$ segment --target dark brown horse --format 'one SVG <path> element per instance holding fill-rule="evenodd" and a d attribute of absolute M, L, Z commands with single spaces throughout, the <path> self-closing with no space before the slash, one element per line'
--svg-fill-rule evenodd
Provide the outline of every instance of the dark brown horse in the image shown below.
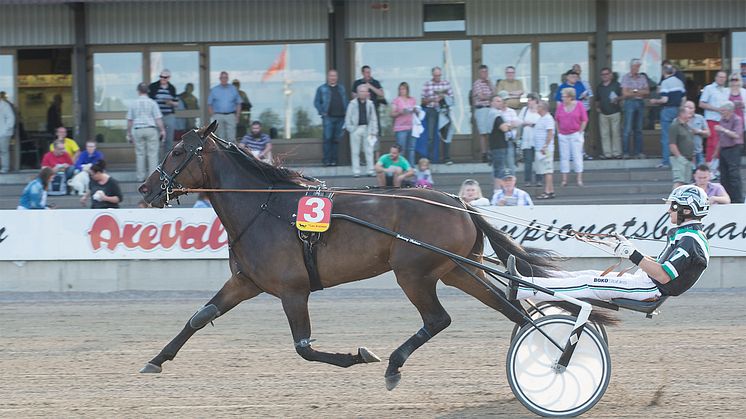
<path fill-rule="evenodd" d="M 178 188 L 261 189 L 268 192 L 252 193 L 227 192 L 210 194 L 211 201 L 229 236 L 231 276 L 219 292 L 189 320 L 183 329 L 141 372 L 160 372 L 165 361 L 172 360 L 180 349 L 195 332 L 243 301 L 266 292 L 279 298 L 289 322 L 296 351 L 306 360 L 323 362 L 343 367 L 380 360 L 363 347 L 356 354 L 315 351 L 311 346 L 311 327 L 308 310 L 310 286 L 300 241 L 293 220 L 299 200 L 314 182 L 296 172 L 266 164 L 244 153 L 233 144 L 223 141 L 212 134 L 216 126 L 213 122 L 209 127 L 188 133 L 139 189 L 146 201 L 156 207 L 163 207 L 171 199 L 182 193 Z M 385 375 L 387 388 L 394 389 L 400 378 L 400 369 L 411 353 L 448 326 L 452 321 L 438 299 L 435 285 L 440 280 L 469 294 L 518 323 L 524 321 L 515 308 L 469 275 L 485 276 L 482 271 L 474 268 L 461 269 L 449 258 L 344 220 L 334 220 L 317 247 L 318 272 L 323 286 L 328 287 L 369 278 L 393 270 L 399 285 L 421 315 L 424 325 L 391 354 Z M 485 235 L 503 262 L 513 253 L 519 260 L 518 270 L 525 275 L 543 276 L 552 263 L 546 252 L 523 248 L 479 216 L 410 199 L 394 199 L 380 195 L 384 193 L 421 198 L 456 208 L 470 208 L 453 196 L 426 189 L 372 189 L 367 196 L 335 195 L 333 212 L 347 214 L 480 262 Z M 297 189 L 299 193 L 271 193 L 273 189 Z"/>

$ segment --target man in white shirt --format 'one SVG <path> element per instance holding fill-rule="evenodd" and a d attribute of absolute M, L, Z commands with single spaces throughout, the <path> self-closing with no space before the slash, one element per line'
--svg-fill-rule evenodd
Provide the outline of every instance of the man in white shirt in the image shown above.
<path fill-rule="evenodd" d="M 549 111 L 549 104 L 545 101 L 540 101 L 537 107 L 540 118 L 536 122 L 534 126 L 534 144 L 535 154 L 534 169 L 537 175 L 544 175 L 544 193 L 538 196 L 537 199 L 551 199 L 555 197 L 553 185 L 553 169 L 554 147 L 555 122 Z"/>
<path fill-rule="evenodd" d="M 705 158 L 707 166 L 711 166 L 713 160 L 718 146 L 718 134 L 715 130 L 715 126 L 717 126 L 721 118 L 720 109 L 724 102 L 728 100 L 728 90 L 725 85 L 727 78 L 727 73 L 719 70 L 715 77 L 715 81 L 704 88 L 700 98 L 699 107 L 704 109 L 704 115 L 711 135 L 706 140 Z"/>
<path fill-rule="evenodd" d="M 157 168 L 160 142 L 167 136 L 158 103 L 148 97 L 149 87 L 145 82 L 137 85 L 138 97 L 129 107 L 127 115 L 127 141 L 134 143 L 136 158 L 136 173 L 138 181 L 144 181 L 148 175 Z M 146 159 L 147 167 L 148 172 L 146 172 Z"/>
<path fill-rule="evenodd" d="M 345 119 L 345 129 L 350 133 L 350 144 L 352 169 L 354 177 L 360 177 L 360 157 L 361 145 L 363 148 L 365 156 L 368 176 L 375 176 L 373 155 L 374 146 L 377 140 L 378 130 L 378 122 L 373 103 L 369 98 L 369 88 L 364 84 L 357 86 L 356 98 L 350 101 L 347 108 Z"/>
<path fill-rule="evenodd" d="M 7 100 L 4 92 L 0 92 L 0 174 L 8 173 L 10 164 L 9 145 L 15 129 L 15 112 L 13 108 Z"/>

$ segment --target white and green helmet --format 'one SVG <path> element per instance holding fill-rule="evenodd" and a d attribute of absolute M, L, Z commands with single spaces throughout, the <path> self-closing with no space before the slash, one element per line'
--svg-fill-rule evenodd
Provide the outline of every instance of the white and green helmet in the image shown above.
<path fill-rule="evenodd" d="M 693 217 L 700 218 L 706 216 L 709 212 L 710 206 L 707 194 L 703 189 L 694 185 L 683 185 L 674 189 L 666 200 L 667 202 L 676 203 L 681 207 L 690 209 Z"/>

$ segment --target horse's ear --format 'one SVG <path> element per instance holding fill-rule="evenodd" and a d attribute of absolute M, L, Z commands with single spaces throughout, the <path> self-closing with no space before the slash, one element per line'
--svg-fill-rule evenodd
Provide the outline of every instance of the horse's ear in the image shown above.
<path fill-rule="evenodd" d="M 213 120 L 210 124 L 205 130 L 204 128 L 203 137 L 204 139 L 214 132 L 217 128 L 218 124 L 217 120 Z"/>
<path fill-rule="evenodd" d="M 187 151 L 192 151 L 199 147 L 204 143 L 202 139 L 196 130 L 191 130 L 184 134 L 181 140 L 183 145 Z"/>

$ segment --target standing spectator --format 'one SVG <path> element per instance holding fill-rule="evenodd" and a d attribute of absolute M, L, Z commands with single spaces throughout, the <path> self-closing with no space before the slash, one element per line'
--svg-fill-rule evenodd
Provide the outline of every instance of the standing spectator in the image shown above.
<path fill-rule="evenodd" d="M 582 171 L 583 173 L 583 154 L 584 132 L 588 122 L 588 118 L 586 110 L 576 99 L 576 90 L 572 88 L 564 88 L 561 92 L 562 103 L 558 105 L 555 116 L 558 128 L 558 137 L 560 160 L 560 170 L 562 174 L 562 186 L 566 186 L 567 182 L 568 174 L 570 170 L 570 159 L 573 163 L 573 169 L 577 176 L 577 186 L 583 186 Z"/>
<path fill-rule="evenodd" d="M 47 191 L 52 180 L 55 176 L 55 173 L 53 169 L 49 167 L 43 167 L 40 171 L 37 177 L 28 184 L 24 188 L 19 200 L 18 210 L 37 209 L 44 209 L 48 208 L 47 201 Z"/>
<path fill-rule="evenodd" d="M 746 59 L 745 59 L 740 62 L 740 74 L 742 79 L 742 83 L 746 84 Z"/>
<path fill-rule="evenodd" d="M 601 157 L 603 159 L 622 158 L 621 130 L 621 109 L 620 105 L 622 93 L 620 84 L 614 79 L 610 68 L 604 67 L 601 71 L 601 82 L 597 87 L 596 106 L 599 116 L 602 152 Z"/>
<path fill-rule="evenodd" d="M 15 111 L 13 107 L 7 99 L 5 92 L 0 92 L 0 174 L 8 173 L 10 165 L 10 158 L 9 149 L 10 141 L 14 134 L 16 124 Z"/>
<path fill-rule="evenodd" d="M 162 114 L 162 121 L 165 128 L 165 135 L 163 139 L 163 152 L 160 156 L 164 156 L 170 152 L 173 147 L 174 133 L 176 124 L 175 107 L 179 105 L 175 88 L 170 82 L 171 74 L 168 69 L 163 69 L 160 73 L 159 80 L 150 84 L 148 90 L 148 95 L 151 99 L 156 101 Z"/>
<path fill-rule="evenodd" d="M 734 73 L 730 76 L 729 89 L 729 95 L 728 100 L 734 103 L 735 109 L 735 114 L 739 116 L 744 121 L 744 105 L 746 102 L 746 89 L 743 88 L 741 79 L 740 74 Z"/>
<path fill-rule="evenodd" d="M 256 158 L 269 164 L 272 164 L 272 147 L 270 135 L 262 132 L 262 124 L 258 121 L 254 121 L 251 125 L 250 132 L 245 135 L 240 141 L 239 145 L 242 149 Z"/>
<path fill-rule="evenodd" d="M 149 86 L 143 82 L 137 86 L 138 98 L 130 104 L 127 114 L 127 140 L 135 145 L 136 165 L 136 175 L 138 181 L 144 181 L 148 174 L 154 172 L 158 164 L 159 140 L 165 138 L 166 134 L 161 112 L 157 103 L 148 97 Z"/>
<path fill-rule="evenodd" d="M 533 206 L 533 203 L 528 193 L 516 187 L 516 178 L 513 173 L 506 169 L 502 176 L 503 189 L 495 191 L 490 204 L 497 206 Z"/>
<path fill-rule="evenodd" d="M 377 141 L 376 137 L 378 133 L 377 128 L 377 119 L 373 103 L 368 98 L 368 86 L 363 84 L 358 87 L 356 98 L 350 101 L 347 108 L 344 125 L 350 135 L 351 160 L 352 166 L 353 176 L 360 177 L 360 159 L 361 145 L 363 148 L 367 165 L 368 176 L 375 176 L 374 163 L 373 147 Z"/>
<path fill-rule="evenodd" d="M 582 69 L 579 64 L 575 64 L 571 67 L 573 72 L 577 73 L 577 83 L 583 84 L 584 91 L 582 95 L 578 96 L 582 101 L 583 105 L 587 112 L 590 112 L 591 106 L 591 99 L 594 95 L 593 94 L 592 88 L 589 82 L 582 79 Z"/>
<path fill-rule="evenodd" d="M 497 95 L 492 98 L 490 113 L 490 123 L 492 128 L 489 137 L 490 153 L 492 160 L 494 187 L 495 191 L 502 188 L 502 175 L 506 168 L 508 156 L 508 138 L 507 134 L 511 128 L 509 123 L 505 122 L 501 109 L 505 107 L 503 99 Z"/>
<path fill-rule="evenodd" d="M 681 120 L 680 110 L 679 109 L 686 92 L 684 83 L 680 79 L 675 76 L 675 69 L 672 65 L 663 66 L 663 79 L 659 87 L 660 99 L 650 99 L 650 104 L 659 104 L 663 106 L 660 114 L 661 132 L 660 140 L 662 153 L 662 161 L 657 165 L 658 169 L 671 166 L 669 148 L 669 129 L 674 119 L 679 115 L 679 119 Z"/>
<path fill-rule="evenodd" d="M 237 89 L 241 102 L 241 109 L 237 125 L 237 129 L 236 138 L 239 138 L 247 134 L 247 128 L 249 125 L 249 121 L 251 121 L 251 114 L 252 104 L 246 92 L 240 89 L 241 84 L 237 78 L 232 81 L 232 85 Z"/>
<path fill-rule="evenodd" d="M 508 107 L 514 110 L 518 110 L 522 107 L 520 99 L 524 93 L 524 88 L 521 80 L 516 79 L 516 68 L 513 66 L 507 66 L 505 69 L 505 78 L 498 82 L 495 90 L 498 92 L 501 91 L 506 91 L 509 97 L 505 100 Z"/>
<path fill-rule="evenodd" d="M 414 177 L 415 173 L 410 163 L 400 153 L 402 148 L 397 144 L 393 144 L 390 149 L 390 153 L 382 155 L 375 166 L 375 170 L 379 186 L 389 186 L 400 187 L 409 178 Z M 360 98 L 360 94 L 362 86 L 360 86 L 358 92 L 358 99 Z"/>
<path fill-rule="evenodd" d="M 538 109 L 539 96 L 534 93 L 530 93 L 526 96 L 528 97 L 527 106 L 521 109 L 518 116 L 520 127 L 520 142 L 524 164 L 524 173 L 525 185 L 529 188 L 532 184 L 534 175 L 533 170 L 533 164 L 535 153 L 535 147 L 533 133 L 533 127 L 540 117 Z M 536 184 L 540 184 L 540 177 L 536 174 Z"/>
<path fill-rule="evenodd" d="M 734 113 L 735 105 L 730 101 L 725 101 L 720 108 L 721 116 L 719 123 L 714 129 L 718 134 L 718 147 L 714 153 L 715 156 L 719 156 L 720 164 L 721 183 L 734 203 L 744 203 L 744 198 L 742 191 L 742 183 L 740 170 L 741 152 L 743 148 L 744 140 L 744 123 L 742 119 Z"/>
<path fill-rule="evenodd" d="M 585 86 L 582 82 L 579 81 L 579 74 L 573 70 L 569 70 L 565 75 L 566 79 L 559 87 L 555 95 L 555 99 L 558 107 L 559 107 L 562 100 L 561 96 L 562 92 L 565 88 L 572 88 L 575 92 L 575 99 L 582 100 L 587 94 Z"/>
<path fill-rule="evenodd" d="M 434 182 L 430 168 L 430 161 L 426 158 L 420 158 L 420 159 L 415 170 L 415 187 L 421 187 L 425 188 L 432 189 L 434 185 Z"/>
<path fill-rule="evenodd" d="M 212 88 L 208 97 L 208 111 L 211 116 L 211 120 L 219 122 L 215 133 L 218 137 L 230 142 L 234 141 L 236 132 L 236 127 L 240 116 L 242 104 L 240 96 L 236 87 L 228 83 L 229 77 L 228 72 L 222 71 L 219 76 L 220 84 Z"/>
<path fill-rule="evenodd" d="M 194 205 L 193 204 L 193 208 L 212 208 L 211 202 L 208 194 L 204 192 L 200 192 L 196 201 Z"/>
<path fill-rule="evenodd" d="M 361 69 L 362 78 L 355 80 L 351 90 L 354 98 L 357 91 L 357 87 L 361 85 L 367 85 L 369 93 L 369 100 L 373 103 L 375 110 L 378 123 L 377 129 L 380 133 L 380 119 L 379 108 L 381 104 L 386 104 L 385 94 L 380 82 L 372 77 L 372 71 L 370 66 L 364 64 Z M 377 146 L 375 150 L 377 159 L 378 150 Z"/>
<path fill-rule="evenodd" d="M 409 161 L 413 162 L 415 157 L 415 145 L 416 139 L 412 136 L 413 123 L 413 119 L 418 117 L 419 111 L 417 107 L 416 99 L 410 96 L 410 90 L 407 82 L 401 82 L 398 88 L 398 95 L 392 102 L 391 115 L 394 119 L 393 127 L 396 141 L 402 148 L 402 150 Z"/>
<path fill-rule="evenodd" d="M 704 164 L 703 140 L 709 136 L 710 134 L 708 126 L 703 116 L 699 114 L 695 113 L 696 107 L 694 102 L 687 100 L 683 106 L 689 111 L 690 115 L 688 126 L 693 135 L 694 142 L 695 164 L 700 165 Z"/>
<path fill-rule="evenodd" d="M 473 83 L 471 91 L 472 101 L 474 108 L 474 117 L 480 138 L 480 148 L 482 155 L 482 162 L 488 162 L 487 147 L 487 142 L 489 133 L 491 129 L 489 125 L 490 101 L 496 92 L 489 79 L 488 68 L 486 65 L 480 65 L 479 70 L 479 78 Z"/>
<path fill-rule="evenodd" d="M 62 108 L 63 99 L 61 94 L 55 94 L 53 98 L 53 102 L 49 107 L 47 111 L 47 119 L 46 126 L 47 132 L 53 134 L 57 128 L 63 126 L 62 115 Z"/>
<path fill-rule="evenodd" d="M 553 183 L 553 168 L 555 121 L 549 112 L 549 104 L 541 100 L 537 106 L 537 110 L 540 116 L 534 126 L 534 143 L 535 151 L 534 167 L 537 175 L 544 175 L 544 192 L 536 198 L 538 199 L 551 199 L 555 198 Z"/>
<path fill-rule="evenodd" d="M 105 171 L 106 167 L 106 162 L 102 160 L 91 166 L 89 170 L 91 179 L 89 186 L 89 191 L 80 198 L 81 205 L 85 205 L 88 198 L 92 198 L 91 205 L 91 209 L 96 209 L 119 208 L 123 199 L 123 195 L 118 182 Z"/>
<path fill-rule="evenodd" d="M 314 100 L 314 106 L 321 117 L 323 124 L 323 164 L 326 166 L 336 166 L 338 162 L 338 144 L 343 133 L 343 128 L 345 120 L 345 111 L 346 95 L 344 86 L 338 84 L 338 72 L 333 69 L 328 71 L 327 76 L 327 82 L 317 88 Z"/>
<path fill-rule="evenodd" d="M 712 176 L 710 169 L 706 164 L 699 164 L 694 173 L 694 184 L 706 191 L 710 205 L 721 204 L 730 204 L 731 201 L 730 197 L 721 184 L 711 182 Z"/>
<path fill-rule="evenodd" d="M 442 79 L 442 71 L 440 67 L 434 67 L 431 71 L 432 79 L 425 83 L 422 90 L 422 99 L 425 109 L 427 132 L 427 157 L 434 163 L 438 162 L 437 158 L 439 149 L 439 126 L 438 122 L 440 113 L 441 101 L 443 101 L 448 97 L 453 98 L 453 91 L 450 83 L 446 80 Z"/>
<path fill-rule="evenodd" d="M 704 88 L 700 97 L 699 107 L 704 109 L 704 116 L 707 122 L 710 134 L 706 141 L 705 148 L 705 159 L 708 166 L 712 167 L 712 163 L 716 155 L 716 151 L 718 147 L 718 133 L 715 129 L 721 118 L 720 108 L 724 102 L 728 100 L 728 91 L 725 85 L 727 79 L 727 75 L 725 71 L 717 71 L 715 81 Z"/>
<path fill-rule="evenodd" d="M 179 94 L 179 98 L 181 101 L 185 110 L 199 110 L 199 102 L 197 98 L 193 93 L 194 89 L 193 83 L 187 83 L 183 92 Z M 196 127 L 195 118 L 184 118 L 185 129 L 190 130 Z"/>
<path fill-rule="evenodd" d="M 678 108 L 678 115 L 670 125 L 668 138 L 670 141 L 669 147 L 671 156 L 670 159 L 673 177 L 674 188 L 690 183 L 693 170 L 694 150 L 694 141 L 693 134 L 688 126 L 691 115 L 690 111 L 685 107 Z M 666 80 L 673 78 L 679 81 L 672 73 Z"/>
<path fill-rule="evenodd" d="M 627 158 L 635 155 L 639 158 L 644 158 L 642 151 L 642 131 L 644 107 L 644 100 L 650 93 L 647 77 L 641 75 L 639 71 L 641 64 L 640 59 L 632 59 L 630 65 L 630 72 L 624 75 L 621 80 L 622 94 L 624 101 L 624 121 L 623 148 L 624 157 Z M 634 136 L 634 143 L 631 142 L 633 134 Z"/>
<path fill-rule="evenodd" d="M 473 206 L 490 206 L 490 201 L 483 196 L 481 188 L 477 180 L 471 179 L 465 179 L 461 185 L 459 192 L 459 197 L 466 203 Z"/>
<path fill-rule="evenodd" d="M 53 150 L 46 153 L 43 157 L 41 164 L 42 167 L 49 167 L 59 173 L 64 173 L 65 179 L 63 180 L 70 179 L 75 173 L 75 166 L 70 156 L 66 151 L 64 143 L 61 141 L 55 141 L 53 144 Z"/>
<path fill-rule="evenodd" d="M 667 59 L 666 59 L 662 61 L 661 65 L 662 71 L 665 67 L 669 66 L 673 67 L 674 71 L 674 76 L 678 78 L 682 83 L 686 85 L 687 80 L 685 75 L 680 69 L 673 65 L 671 61 Z M 665 79 L 665 75 L 662 74 L 660 81 L 661 83 Z"/>
<path fill-rule="evenodd" d="M 94 164 L 99 161 L 103 159 L 104 157 L 101 151 L 97 150 L 97 143 L 95 139 L 92 139 L 87 141 L 85 145 L 86 149 L 84 152 L 80 153 L 78 157 L 75 161 L 75 167 L 77 171 L 83 170 L 83 164 Z"/>
<path fill-rule="evenodd" d="M 79 156 L 80 152 L 80 148 L 77 142 L 72 139 L 67 137 L 68 132 L 65 127 L 59 126 L 55 131 L 55 138 L 53 143 L 58 141 L 63 143 L 66 151 L 72 160 L 76 161 Z M 53 144 L 50 144 L 49 151 L 53 151 Z"/>
<path fill-rule="evenodd" d="M 509 95 L 508 91 L 501 90 L 497 95 L 501 100 L 497 101 L 497 108 L 504 122 L 508 124 L 510 129 L 506 134 L 507 147 L 505 165 L 511 172 L 515 172 L 516 166 L 515 150 L 517 134 L 517 129 L 521 124 L 521 123 L 515 110 L 507 106 L 507 99 Z"/>

